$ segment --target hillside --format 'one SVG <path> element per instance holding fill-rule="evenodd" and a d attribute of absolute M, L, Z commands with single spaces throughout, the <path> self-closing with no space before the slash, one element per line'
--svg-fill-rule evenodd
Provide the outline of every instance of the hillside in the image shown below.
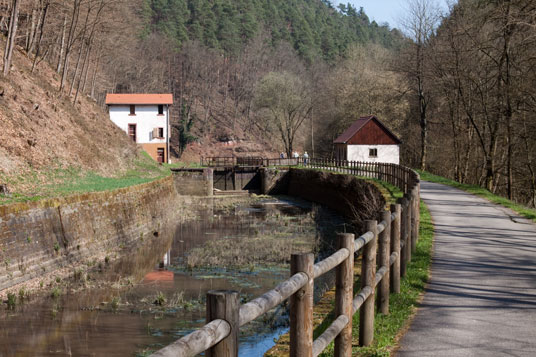
<path fill-rule="evenodd" d="M 391 30 L 385 26 L 370 21 L 362 8 L 358 10 L 350 4 L 340 5 L 336 10 L 329 0 L 262 0 L 258 1 L 240 0 L 170 0 L 166 1 L 154 0 L 144 0 L 143 15 L 146 23 L 145 34 L 157 31 L 170 37 L 179 45 L 187 41 L 198 41 L 208 47 L 223 50 L 226 54 L 236 55 L 246 43 L 263 32 L 267 33 L 273 46 L 282 41 L 289 42 L 302 58 L 309 61 L 319 57 L 331 63 L 339 56 L 344 55 L 350 45 L 356 43 L 375 43 L 390 48 L 400 45 L 402 36 L 398 30 Z"/>
<path fill-rule="evenodd" d="M 26 193 L 39 192 L 38 186 L 55 183 L 51 173 L 59 174 L 61 170 L 73 170 L 82 175 L 89 172 L 105 177 L 119 175 L 132 167 L 134 161 L 141 159 L 140 152 L 121 130 L 110 121 L 106 112 L 85 96 L 80 96 L 75 106 L 67 95 L 61 95 L 58 91 L 59 86 L 58 75 L 46 65 L 41 66 L 31 74 L 31 62 L 18 47 L 14 54 L 13 64 L 9 77 L 0 77 L 0 183 L 8 183 L 10 191 Z M 5 46 L 2 39 L 0 47 Z"/>

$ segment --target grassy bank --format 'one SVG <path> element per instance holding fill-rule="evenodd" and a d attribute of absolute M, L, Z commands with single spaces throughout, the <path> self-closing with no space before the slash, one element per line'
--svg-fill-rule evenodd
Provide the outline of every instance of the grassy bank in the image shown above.
<path fill-rule="evenodd" d="M 129 169 L 116 175 L 105 176 L 92 171 L 85 171 L 75 167 L 65 167 L 59 164 L 54 167 L 38 170 L 30 170 L 14 176 L 4 176 L 0 174 L 0 183 L 5 183 L 11 191 L 11 195 L 0 195 L 0 205 L 19 202 L 36 201 L 47 198 L 51 198 L 89 192 L 106 191 L 145 183 L 165 177 L 171 174 L 170 168 L 184 166 L 180 164 L 159 164 L 143 151 L 137 160 L 133 161 Z"/>
<path fill-rule="evenodd" d="M 492 202 L 508 208 L 523 216 L 536 222 L 536 209 L 532 209 L 512 201 L 504 197 L 499 196 L 492 193 L 486 189 L 476 185 L 463 184 L 444 177 L 434 175 L 424 171 L 418 171 L 421 177 L 421 180 L 426 181 L 448 185 L 457 188 L 484 198 Z"/>
<path fill-rule="evenodd" d="M 421 202 L 421 222 L 419 239 L 416 253 L 412 257 L 412 262 L 408 265 L 407 276 L 401 280 L 401 294 L 390 294 L 390 315 L 384 315 L 377 313 L 375 319 L 374 343 L 368 347 L 358 347 L 359 325 L 359 312 L 353 316 L 353 356 L 389 356 L 396 348 L 399 338 L 407 326 L 415 310 L 429 277 L 429 270 L 431 262 L 433 238 L 433 226 L 430 214 L 425 204 Z M 320 355 L 326 357 L 334 354 L 333 343 Z M 319 336 L 329 324 L 324 323 L 315 330 L 315 336 Z M 359 286 L 359 280 L 355 284 Z"/>
<path fill-rule="evenodd" d="M 431 263 L 434 230 L 430 214 L 426 205 L 421 201 L 421 223 L 417 251 L 412 257 L 412 261 L 408 266 L 407 276 L 401 281 L 401 294 L 390 294 L 390 314 L 385 316 L 378 313 L 375 319 L 375 336 L 372 346 L 366 347 L 358 347 L 359 325 L 359 312 L 354 315 L 353 322 L 353 356 L 389 356 L 396 348 L 399 338 L 407 327 L 421 297 L 429 277 L 429 271 Z M 314 336 L 316 338 L 329 327 L 334 318 L 334 302 L 335 296 L 334 289 L 326 293 L 319 303 L 315 305 L 314 318 L 315 327 Z M 280 339 L 275 347 L 268 352 L 265 356 L 279 356 L 288 355 L 289 342 L 287 334 Z M 403 194 L 395 187 L 385 183 L 379 182 L 384 189 L 390 192 L 394 200 Z M 354 287 L 354 295 L 359 289 L 360 260 L 358 260 L 354 269 L 356 276 Z M 332 342 L 320 356 L 332 356 L 335 350 Z"/>

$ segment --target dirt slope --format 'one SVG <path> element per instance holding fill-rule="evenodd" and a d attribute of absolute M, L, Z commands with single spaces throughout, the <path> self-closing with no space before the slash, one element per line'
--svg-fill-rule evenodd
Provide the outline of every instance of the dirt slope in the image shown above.
<path fill-rule="evenodd" d="M 81 94 L 75 106 L 67 94 L 60 95 L 58 91 L 60 77 L 44 62 L 31 74 L 31 61 L 18 49 L 14 54 L 13 66 L 7 79 L 0 75 L 0 182 L 2 176 L 14 176 L 19 175 L 29 169 L 39 170 L 55 167 L 75 167 L 85 170 L 91 170 L 107 176 L 117 173 L 126 169 L 131 161 L 139 154 L 135 145 L 129 141 L 127 136 L 109 120 L 107 113 L 90 99 Z M 4 41 L 0 39 L 0 48 L 4 48 Z"/>

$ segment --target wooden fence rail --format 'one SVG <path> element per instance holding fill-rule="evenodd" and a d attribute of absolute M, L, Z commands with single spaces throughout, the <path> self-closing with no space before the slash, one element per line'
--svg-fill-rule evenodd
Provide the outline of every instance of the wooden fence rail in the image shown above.
<path fill-rule="evenodd" d="M 300 254 L 291 256 L 291 277 L 257 298 L 240 306 L 238 302 L 238 293 L 231 291 L 210 291 L 207 295 L 207 324 L 153 354 L 153 356 L 193 356 L 207 350 L 207 357 L 234 356 L 238 355 L 238 329 L 290 298 L 290 356 L 317 356 L 335 339 L 335 356 L 352 356 L 352 316 L 360 309 L 359 346 L 369 346 L 374 338 L 375 301 L 377 296 L 377 311 L 382 314 L 389 314 L 389 293 L 400 293 L 400 279 L 406 274 L 407 264 L 415 250 L 419 229 L 420 186 L 418 173 L 410 169 L 396 164 L 367 163 L 325 159 L 313 159 L 305 161 L 300 158 L 295 160 L 297 165 L 380 179 L 399 187 L 406 195 L 379 216 L 380 223 L 374 220 L 366 221 L 367 232 L 357 238 L 352 234 L 338 234 L 338 250 L 330 256 L 315 264 L 313 254 Z M 332 269 L 336 269 L 335 319 L 322 335 L 313 341 L 313 296 L 314 280 Z M 361 290 L 353 297 L 354 277 L 354 255 L 362 251 Z M 262 159 L 264 166 L 278 166 L 284 159 Z M 207 162 L 229 164 L 229 157 L 225 160 L 210 158 Z M 285 161 L 284 166 L 290 165 Z"/>

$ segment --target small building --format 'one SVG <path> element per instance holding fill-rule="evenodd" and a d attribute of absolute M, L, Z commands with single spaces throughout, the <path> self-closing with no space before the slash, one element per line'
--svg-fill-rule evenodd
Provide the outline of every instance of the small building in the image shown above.
<path fill-rule="evenodd" d="M 172 94 L 107 94 L 106 99 L 106 103 L 109 111 L 110 119 L 120 128 L 135 142 L 141 145 L 142 147 L 152 158 L 161 163 L 169 163 L 170 121 L 169 112 L 169 108 L 173 103 L 173 98 Z"/>
<path fill-rule="evenodd" d="M 395 135 L 375 116 L 360 117 L 356 122 L 355 122 L 334 141 L 337 159 L 342 160 L 366 162 L 378 162 L 399 164 L 400 158 L 400 139 Z"/>

